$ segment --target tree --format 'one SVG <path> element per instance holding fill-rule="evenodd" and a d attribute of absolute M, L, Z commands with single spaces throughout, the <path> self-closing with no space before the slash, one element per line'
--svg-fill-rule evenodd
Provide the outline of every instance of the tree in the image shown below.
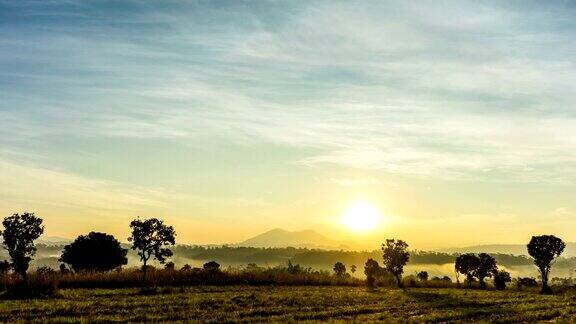
<path fill-rule="evenodd" d="M 20 275 L 26 284 L 28 283 L 27 271 L 29 267 L 30 262 L 35 254 L 36 250 L 34 242 L 44 231 L 44 227 L 41 219 L 35 216 L 34 213 L 24 213 L 21 215 L 17 214 L 7 217 L 3 220 L 4 231 L 1 232 L 4 246 L 8 251 L 11 261 L 11 266 L 14 271 Z"/>
<path fill-rule="evenodd" d="M 342 262 L 338 262 L 334 265 L 333 269 L 335 273 L 336 276 L 343 276 L 346 272 L 346 267 Z"/>
<path fill-rule="evenodd" d="M 355 265 L 351 265 L 350 270 L 351 273 L 354 274 L 356 272 L 357 266 Z"/>
<path fill-rule="evenodd" d="M 113 236 L 105 233 L 97 232 L 91 232 L 88 234 L 79 236 L 71 243 L 65 246 L 59 261 L 70 265 L 74 271 L 108 271 L 127 264 L 128 261 L 126 256 L 128 250 L 121 247 L 120 242 Z"/>
<path fill-rule="evenodd" d="M 189 264 L 185 264 L 181 269 L 180 271 L 187 272 L 191 271 L 192 269 L 192 268 Z"/>
<path fill-rule="evenodd" d="M 174 262 L 171 261 L 166 263 L 164 269 L 165 267 L 165 270 L 169 271 L 173 271 L 175 270 L 175 266 Z"/>
<path fill-rule="evenodd" d="M 462 274 L 466 276 L 467 283 L 469 288 L 471 286 L 473 281 L 480 262 L 479 258 L 473 253 L 469 253 L 467 254 L 463 254 L 457 257 L 455 262 L 455 266 L 456 272 Z"/>
<path fill-rule="evenodd" d="M 481 288 L 486 289 L 486 284 L 484 280 L 487 277 L 491 277 L 493 273 L 497 270 L 496 261 L 493 257 L 485 253 L 480 253 L 478 256 L 478 261 L 479 259 L 477 270 L 476 268 L 475 274 L 476 278 L 478 278 Z"/>
<path fill-rule="evenodd" d="M 507 271 L 503 270 L 495 270 L 493 274 L 495 288 L 499 290 L 504 290 L 506 287 L 506 283 L 511 282 L 512 280 L 510 275 Z"/>
<path fill-rule="evenodd" d="M 417 278 L 421 281 L 427 281 L 429 276 L 427 271 L 421 271 L 417 273 Z"/>
<path fill-rule="evenodd" d="M 204 271 L 211 273 L 218 273 L 220 270 L 220 264 L 215 261 L 210 261 L 206 263 L 204 263 L 203 267 Z"/>
<path fill-rule="evenodd" d="M 542 293 L 551 293 L 552 291 L 548 284 L 549 273 L 554 261 L 564 250 L 566 245 L 561 239 L 551 235 L 544 235 L 540 236 L 533 236 L 527 247 L 529 255 L 534 259 L 534 262 L 540 273 L 542 281 Z"/>
<path fill-rule="evenodd" d="M 383 256 L 384 262 L 384 268 L 394 276 L 397 282 L 398 287 L 402 287 L 401 275 L 402 275 L 404 267 L 409 260 L 408 244 L 401 240 L 387 239 L 385 243 L 382 246 Z"/>
<path fill-rule="evenodd" d="M 379 271 L 380 267 L 378 263 L 374 260 L 370 258 L 365 262 L 364 272 L 366 276 L 366 281 L 368 288 L 373 288 L 375 283 L 375 278 Z"/>
<path fill-rule="evenodd" d="M 143 263 L 143 281 L 146 283 L 147 263 L 151 258 L 155 259 L 162 264 L 173 254 L 169 247 L 175 245 L 175 232 L 172 226 L 164 225 L 163 221 L 153 218 L 145 220 L 140 220 L 139 218 L 134 220 L 130 224 L 132 235 L 128 239 L 132 244 L 132 250 L 137 250 L 138 255 Z"/>

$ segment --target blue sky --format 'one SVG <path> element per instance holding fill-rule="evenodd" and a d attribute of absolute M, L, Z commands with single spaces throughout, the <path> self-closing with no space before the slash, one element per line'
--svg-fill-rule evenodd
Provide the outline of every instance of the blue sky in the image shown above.
<path fill-rule="evenodd" d="M 137 215 L 163 217 L 180 226 L 184 242 L 233 241 L 272 227 L 323 228 L 356 196 L 368 197 L 398 223 L 378 234 L 396 233 L 417 239 L 417 229 L 447 223 L 459 232 L 465 230 L 456 219 L 472 220 L 502 219 L 501 232 L 485 240 L 522 240 L 546 218 L 550 231 L 565 230 L 576 206 L 572 198 L 576 176 L 576 64 L 576 26 L 574 5 L 567 1 L 416 1 L 158 1 L 0 1 L 0 212 L 34 210 L 45 217 L 54 235 L 73 236 L 94 227 L 123 235 L 129 219 Z M 460 238 L 451 242 L 441 236 L 428 238 L 435 246 L 471 243 Z M 506 234 L 511 226 L 519 227 L 515 234 Z M 340 233 L 336 226 L 325 231 Z"/>

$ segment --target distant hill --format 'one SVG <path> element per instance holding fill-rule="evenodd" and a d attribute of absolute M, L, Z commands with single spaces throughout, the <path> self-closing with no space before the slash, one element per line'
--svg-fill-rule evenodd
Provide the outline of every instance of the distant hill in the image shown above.
<path fill-rule="evenodd" d="M 42 235 L 36 242 L 37 244 L 54 245 L 65 245 L 71 243 L 73 240 L 67 238 L 52 236 L 46 236 Z"/>
<path fill-rule="evenodd" d="M 277 228 L 248 239 L 237 244 L 237 246 L 250 247 L 286 247 L 309 248 L 344 248 L 341 244 L 326 237 L 312 230 L 293 231 L 289 231 Z"/>
<path fill-rule="evenodd" d="M 459 248 L 452 248 L 436 250 L 439 252 L 450 253 L 478 253 L 482 252 L 491 253 L 497 253 L 517 255 L 528 255 L 527 248 L 525 244 L 491 244 L 487 245 L 478 245 Z M 562 256 L 567 257 L 571 257 L 576 256 L 576 242 L 567 242 L 566 247 Z"/>

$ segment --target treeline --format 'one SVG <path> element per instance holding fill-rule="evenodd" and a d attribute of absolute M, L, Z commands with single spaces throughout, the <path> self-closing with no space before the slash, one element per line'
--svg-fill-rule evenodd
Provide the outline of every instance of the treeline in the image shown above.
<path fill-rule="evenodd" d="M 44 232 L 43 220 L 32 213 L 10 215 L 3 220 L 2 243 L 10 259 L 0 262 L 0 271 L 7 293 L 19 297 L 30 297 L 47 292 L 54 293 L 60 283 L 74 288 L 86 284 L 95 287 L 105 285 L 119 286 L 132 285 L 138 281 L 146 288 L 152 285 L 229 284 L 333 284 L 356 285 L 363 281 L 353 277 L 360 263 L 364 265 L 365 282 L 369 288 L 377 287 L 380 281 L 389 284 L 392 280 L 399 287 L 405 287 L 404 268 L 410 261 L 414 264 L 442 264 L 453 263 L 456 276 L 456 286 L 460 285 L 460 275 L 464 275 L 464 281 L 470 289 L 476 281 L 483 290 L 487 288 L 487 278 L 492 278 L 496 289 L 504 289 L 512 280 L 510 273 L 499 266 L 507 262 L 525 265 L 532 261 L 540 274 L 542 293 L 552 292 L 549 284 L 551 267 L 558 261 L 566 246 L 565 242 L 552 235 L 533 236 L 526 249 L 531 259 L 521 256 L 464 253 L 459 255 L 433 252 L 411 251 L 404 240 L 386 239 L 379 252 L 328 251 L 290 248 L 280 249 L 276 248 L 264 249 L 241 247 L 220 247 L 176 246 L 176 233 L 173 227 L 156 218 L 145 219 L 135 218 L 129 225 L 131 231 L 129 248 L 136 254 L 141 264 L 140 269 L 126 271 L 121 268 L 128 263 L 128 247 L 122 245 L 114 236 L 98 231 L 79 236 L 72 242 L 64 246 L 59 257 L 59 270 L 43 267 L 32 272 L 32 281 L 29 275 L 29 268 L 37 250 L 35 242 Z M 172 259 L 175 250 L 186 258 L 209 260 L 199 269 L 186 264 L 178 270 Z M 428 281 L 428 272 L 421 271 L 408 280 L 411 286 L 416 286 L 416 280 L 426 285 Z M 243 268 L 229 268 L 224 272 L 217 261 L 246 264 Z M 448 276 L 431 278 L 435 285 L 452 285 L 452 280 Z M 333 273 L 305 266 L 333 263 Z M 265 260 L 272 260 L 288 266 L 260 267 Z M 520 278 L 517 282 L 534 282 L 533 278 Z M 151 265 L 154 261 L 164 267 L 158 268 Z M 382 266 L 377 262 L 381 258 Z M 569 260 L 563 260 L 569 265 Z"/>
<path fill-rule="evenodd" d="M 174 256 L 203 261 L 208 260 L 217 260 L 222 263 L 232 264 L 253 263 L 264 265 L 274 265 L 289 262 L 310 266 L 330 266 L 339 261 L 348 264 L 362 265 L 369 258 L 376 259 L 381 257 L 381 250 L 365 251 L 325 250 L 318 249 L 296 248 L 289 247 L 285 248 L 262 248 L 225 246 L 211 247 L 187 245 L 177 245 L 174 249 Z M 435 265 L 452 264 L 459 254 L 438 252 L 414 250 L 410 252 L 411 256 L 409 264 L 415 265 L 420 264 L 431 264 Z M 508 267 L 513 266 L 528 266 L 533 265 L 533 260 L 526 256 L 497 253 L 489 253 L 500 264 Z M 576 268 L 576 257 L 570 258 L 560 258 L 556 265 L 561 268 Z"/>

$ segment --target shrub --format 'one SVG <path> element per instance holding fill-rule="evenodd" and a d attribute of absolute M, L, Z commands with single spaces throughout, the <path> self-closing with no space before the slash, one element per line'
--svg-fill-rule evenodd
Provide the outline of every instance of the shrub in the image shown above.
<path fill-rule="evenodd" d="M 30 275 L 28 281 L 18 280 L 14 280 L 8 281 L 3 297 L 9 299 L 24 299 L 47 298 L 56 297 L 58 296 L 59 284 L 58 278 L 55 270 L 54 273 L 46 274 L 36 272 Z"/>
<path fill-rule="evenodd" d="M 506 287 L 507 282 L 511 282 L 511 278 L 510 274 L 506 271 L 502 270 L 496 270 L 493 274 L 495 288 L 499 290 L 504 290 Z"/>
<path fill-rule="evenodd" d="M 520 289 L 524 288 L 525 287 L 537 287 L 538 285 L 538 283 L 536 279 L 535 278 L 525 277 L 520 277 L 515 279 L 517 288 Z"/>
<path fill-rule="evenodd" d="M 420 281 L 424 281 L 424 282 L 428 280 L 428 272 L 426 271 L 421 271 L 417 273 L 417 277 Z"/>
<path fill-rule="evenodd" d="M 220 270 L 220 264 L 214 261 L 210 261 L 206 263 L 203 266 L 204 271 L 208 272 L 209 273 L 218 273 Z"/>

